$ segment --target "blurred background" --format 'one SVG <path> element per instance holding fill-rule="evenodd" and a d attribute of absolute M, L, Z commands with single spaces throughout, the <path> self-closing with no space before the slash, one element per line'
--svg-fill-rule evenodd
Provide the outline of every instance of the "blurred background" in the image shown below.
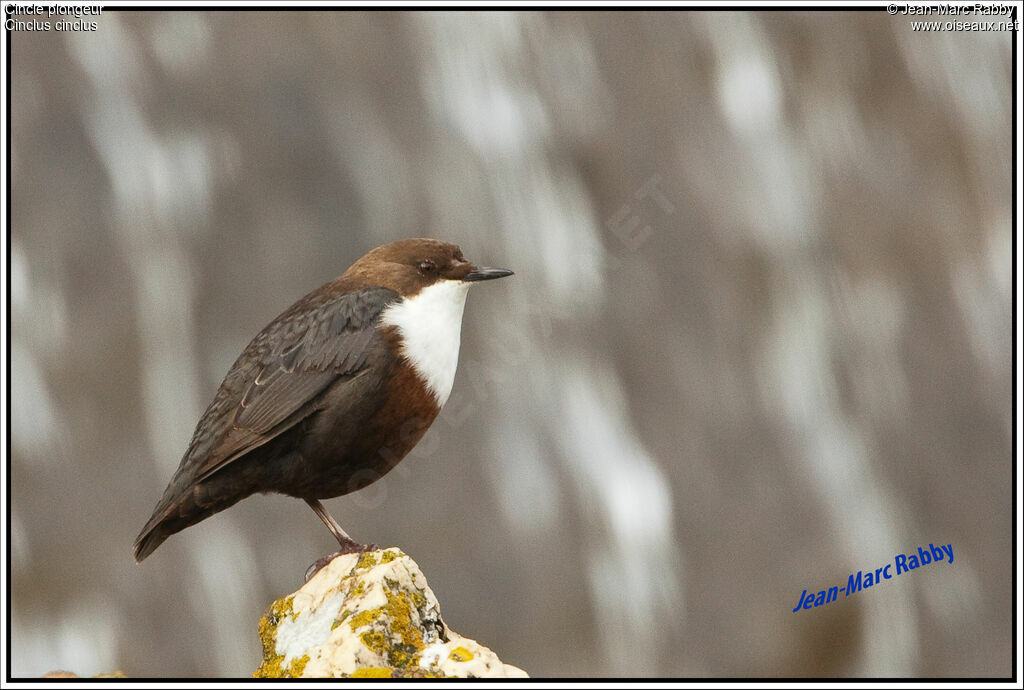
<path fill-rule="evenodd" d="M 1011 671 L 1011 34 L 912 32 L 909 17 L 875 12 L 119 12 L 106 8 L 94 32 L 11 32 L 11 444 L 11 673 L 28 676 L 65 668 L 84 675 L 121 668 L 128 676 L 249 675 L 260 661 L 256 622 L 269 602 L 301 586 L 304 569 L 335 542 L 301 500 L 258 495 L 172 538 L 140 567 L 130 549 L 186 448 L 196 422 L 234 358 L 268 321 L 376 245 L 422 235 L 457 242 L 474 262 L 515 269 L 516 277 L 474 290 L 466 309 L 460 367 L 449 403 L 419 448 L 377 485 L 325 504 L 355 538 L 406 550 L 424 569 L 449 625 L 536 676 L 1007 676 Z M 925 567 L 824 607 L 792 613 L 802 590 L 823 590 L 929 544 L 952 544 L 956 561 Z"/>

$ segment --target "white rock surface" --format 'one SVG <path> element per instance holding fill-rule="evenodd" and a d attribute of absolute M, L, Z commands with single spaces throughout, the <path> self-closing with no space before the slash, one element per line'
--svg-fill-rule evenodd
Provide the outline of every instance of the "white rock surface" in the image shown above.
<path fill-rule="evenodd" d="M 503 663 L 491 649 L 451 631 L 440 617 L 440 606 L 416 563 L 397 548 L 336 557 L 295 593 L 274 603 L 260 622 L 260 636 L 264 646 L 264 661 L 254 674 L 258 677 L 423 677 L 438 676 L 468 678 L 502 677 L 523 678 L 528 676 L 522 669 Z"/>

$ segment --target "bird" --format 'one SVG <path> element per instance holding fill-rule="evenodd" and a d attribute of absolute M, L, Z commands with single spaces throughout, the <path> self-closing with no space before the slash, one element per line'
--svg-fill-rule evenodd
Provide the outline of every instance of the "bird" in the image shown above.
<path fill-rule="evenodd" d="M 425 237 L 395 241 L 369 251 L 335 279 L 310 292 L 270 322 L 252 340 L 230 368 L 195 429 L 187 449 L 152 514 L 133 544 L 134 559 L 140 563 L 170 536 L 256 493 L 277 493 L 303 499 L 330 530 L 344 554 L 371 549 L 349 537 L 320 501 L 360 490 L 386 474 L 417 444 L 447 400 L 453 385 L 460 347 L 462 318 L 468 289 L 477 283 L 513 275 L 510 269 L 480 268 L 467 260 L 457 245 Z"/>

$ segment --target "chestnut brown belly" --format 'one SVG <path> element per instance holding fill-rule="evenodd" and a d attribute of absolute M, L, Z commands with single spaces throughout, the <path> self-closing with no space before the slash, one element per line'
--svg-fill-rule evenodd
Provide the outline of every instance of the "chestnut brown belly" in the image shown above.
<path fill-rule="evenodd" d="M 303 498 L 324 499 L 344 495 L 368 486 L 388 472 L 412 450 L 437 416 L 439 409 L 433 397 L 411 367 L 403 363 L 396 363 L 382 376 L 367 376 L 365 381 L 344 382 L 326 393 L 322 410 L 298 426 L 293 448 L 282 468 L 284 475 L 277 478 L 271 491 Z"/>

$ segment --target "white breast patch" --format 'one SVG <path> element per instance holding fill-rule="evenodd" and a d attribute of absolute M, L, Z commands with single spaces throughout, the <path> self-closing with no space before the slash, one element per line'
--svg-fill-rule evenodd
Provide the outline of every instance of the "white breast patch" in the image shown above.
<path fill-rule="evenodd" d="M 396 326 L 403 341 L 403 355 L 412 365 L 436 399 L 439 406 L 443 406 L 450 395 L 458 362 L 462 319 L 467 293 L 471 283 L 454 280 L 442 280 L 423 289 L 412 298 L 404 298 L 386 308 L 381 316 L 381 324 Z"/>

